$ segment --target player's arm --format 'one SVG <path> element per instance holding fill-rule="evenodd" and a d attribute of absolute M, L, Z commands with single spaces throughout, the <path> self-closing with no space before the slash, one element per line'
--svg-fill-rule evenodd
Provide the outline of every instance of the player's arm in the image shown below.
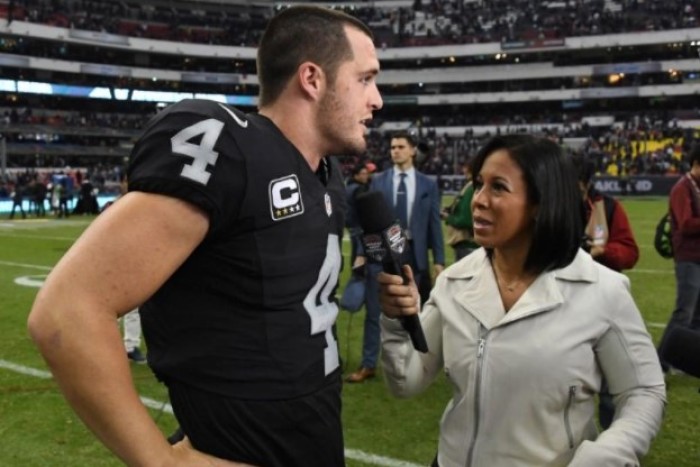
<path fill-rule="evenodd" d="M 172 449 L 141 403 L 135 390 L 116 319 L 146 300 L 183 262 L 203 239 L 209 227 L 208 217 L 199 209 L 184 201 L 159 195 L 134 192 L 124 196 L 95 220 L 53 269 L 36 298 L 29 319 L 29 331 L 47 362 L 61 390 L 74 410 L 101 441 L 127 464 L 148 466 L 177 465 L 186 458 L 198 454 L 188 449 Z"/>

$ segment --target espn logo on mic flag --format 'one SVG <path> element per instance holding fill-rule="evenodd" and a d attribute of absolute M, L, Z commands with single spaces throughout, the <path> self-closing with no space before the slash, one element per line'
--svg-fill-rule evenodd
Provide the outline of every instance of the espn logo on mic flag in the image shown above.
<path fill-rule="evenodd" d="M 365 256 L 368 257 L 370 261 L 376 262 L 380 262 L 384 259 L 386 252 L 381 234 L 372 233 L 370 234 L 363 234 L 362 239 L 363 246 L 365 250 Z"/>
<path fill-rule="evenodd" d="M 385 231 L 384 234 L 386 237 L 386 242 L 389 247 L 394 253 L 399 254 L 403 254 L 406 244 L 406 238 L 403 234 L 402 227 L 398 224 L 393 224 L 390 228 Z"/>

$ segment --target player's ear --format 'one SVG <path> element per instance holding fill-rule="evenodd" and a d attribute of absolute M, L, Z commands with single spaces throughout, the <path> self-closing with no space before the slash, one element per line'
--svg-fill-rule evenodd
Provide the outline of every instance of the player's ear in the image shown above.
<path fill-rule="evenodd" d="M 299 81 L 299 85 L 305 97 L 314 100 L 319 100 L 326 85 L 325 81 L 326 76 L 320 66 L 312 62 L 304 62 L 299 66 L 297 75 Z"/>

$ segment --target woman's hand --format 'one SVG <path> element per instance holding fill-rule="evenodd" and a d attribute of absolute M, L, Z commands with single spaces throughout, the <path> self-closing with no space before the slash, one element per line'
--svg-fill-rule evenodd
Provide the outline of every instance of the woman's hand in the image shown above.
<path fill-rule="evenodd" d="M 410 266 L 404 264 L 403 269 L 404 273 L 408 280 L 408 284 L 404 285 L 403 277 L 397 275 L 393 275 L 383 272 L 378 275 L 378 280 L 380 287 L 380 291 L 379 300 L 382 311 L 388 318 L 397 318 L 417 314 L 420 310 L 420 296 Z"/>

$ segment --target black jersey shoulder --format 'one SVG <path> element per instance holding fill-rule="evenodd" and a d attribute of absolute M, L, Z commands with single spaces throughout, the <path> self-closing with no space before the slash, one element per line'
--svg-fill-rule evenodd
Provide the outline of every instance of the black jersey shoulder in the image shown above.
<path fill-rule="evenodd" d="M 254 140 L 258 144 L 271 144 L 280 137 L 275 127 L 271 128 L 266 120 L 254 114 L 245 114 L 239 110 L 214 101 L 189 99 L 167 107 L 150 121 L 132 150 L 128 172 L 130 191 L 145 191 L 179 198 L 196 205 L 207 213 L 213 226 L 225 218 L 235 215 L 246 184 L 246 156 L 244 147 Z"/>

